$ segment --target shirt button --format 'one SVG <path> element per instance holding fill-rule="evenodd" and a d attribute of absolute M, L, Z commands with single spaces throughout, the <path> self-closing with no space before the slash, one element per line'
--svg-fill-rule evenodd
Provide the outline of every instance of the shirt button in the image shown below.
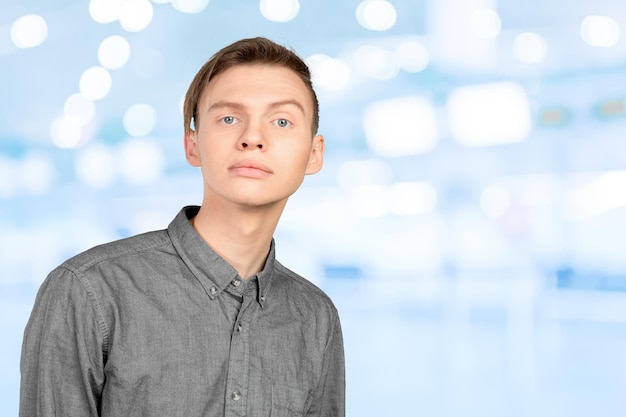
<path fill-rule="evenodd" d="M 232 282 L 232 284 L 236 287 L 240 286 L 241 282 L 242 281 L 238 279 L 234 279 Z"/>
<path fill-rule="evenodd" d="M 264 302 L 265 300 L 265 296 L 261 296 L 260 299 L 261 302 Z"/>
<path fill-rule="evenodd" d="M 211 287 L 209 291 L 212 296 L 215 296 L 216 295 L 218 291 L 216 287 L 212 286 L 214 287 Z"/>
<path fill-rule="evenodd" d="M 240 332 L 242 331 L 242 326 L 243 325 L 239 324 L 237 326 L 237 331 Z"/>
<path fill-rule="evenodd" d="M 237 401 L 241 399 L 241 394 L 239 390 L 236 390 L 232 392 L 231 395 L 232 400 Z"/>

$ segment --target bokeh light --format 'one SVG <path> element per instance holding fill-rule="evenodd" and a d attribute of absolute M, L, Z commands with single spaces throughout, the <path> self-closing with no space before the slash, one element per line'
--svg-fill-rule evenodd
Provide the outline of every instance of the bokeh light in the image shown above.
<path fill-rule="evenodd" d="M 82 131 L 81 123 L 72 118 L 60 117 L 54 120 L 51 127 L 51 137 L 53 142 L 57 147 L 65 149 L 75 148 L 81 145 Z"/>
<path fill-rule="evenodd" d="M 300 10 L 300 5 L 299 0 L 260 0 L 260 10 L 263 16 L 270 21 L 277 22 L 287 22 L 293 20 L 298 14 Z"/>
<path fill-rule="evenodd" d="M 427 183 L 414 181 L 415 182 L 401 182 L 395 183 L 390 187 L 388 199 L 390 212 L 396 215 L 403 216 L 409 216 L 423 214 L 432 212 L 436 209 L 437 197 L 437 193 L 433 186 Z"/>
<path fill-rule="evenodd" d="M 378 155 L 392 157 L 413 155 L 427 153 L 435 147 L 438 139 L 438 128 L 434 109 L 430 101 L 421 97 L 401 97 L 372 103 L 366 109 L 363 116 L 363 124 L 367 143 L 372 152 Z"/>
<path fill-rule="evenodd" d="M 153 131 L 157 121 L 157 115 L 155 109 L 151 106 L 147 104 L 137 104 L 130 107 L 125 113 L 123 117 L 123 125 L 128 134 L 135 137 L 144 136 Z"/>
<path fill-rule="evenodd" d="M 64 114 L 65 118 L 73 121 L 80 125 L 86 125 L 92 120 L 95 114 L 95 106 L 94 102 L 83 95 L 79 93 L 75 93 L 66 100 L 64 106 Z"/>
<path fill-rule="evenodd" d="M 130 32 L 138 32 L 146 28 L 152 21 L 154 12 L 152 4 L 149 0 L 125 0 L 122 4 L 119 19 L 120 25 L 126 30 Z"/>
<path fill-rule="evenodd" d="M 12 42 L 19 48 L 31 48 L 41 45 L 46 39 L 48 35 L 48 27 L 44 18 L 38 15 L 32 14 L 18 18 L 12 25 L 10 33 Z"/>
<path fill-rule="evenodd" d="M 356 17 L 359 24 L 366 29 L 374 31 L 384 31 L 388 30 L 394 26 L 396 22 L 397 16 L 395 8 L 390 2 L 383 0 L 364 0 L 356 7 Z"/>
<path fill-rule="evenodd" d="M 580 27 L 580 33 L 582 38 L 588 45 L 596 47 L 611 47 L 617 44 L 620 38 L 620 26 L 614 19 L 608 16 L 590 15 L 584 18 Z"/>
<path fill-rule="evenodd" d="M 110 74 L 106 69 L 99 66 L 95 66 L 86 70 L 82 75 L 79 82 L 79 90 L 85 97 L 93 101 L 100 100 L 108 95 L 112 86 L 112 79 Z"/>
<path fill-rule="evenodd" d="M 333 58 L 324 54 L 315 54 L 306 58 L 306 64 L 310 67 L 313 82 L 316 87 L 320 87 L 327 90 L 336 91 L 345 87 L 350 80 L 351 75 L 348 65 L 343 61 L 339 59 Z"/>
<path fill-rule="evenodd" d="M 411 73 L 418 73 L 424 70 L 429 65 L 430 55 L 428 50 L 420 41 L 406 41 L 399 44 L 395 49 L 395 60 L 404 71 Z"/>
<path fill-rule="evenodd" d="M 104 24 L 114 22 L 120 18 L 121 14 L 123 0 L 90 0 L 89 7 L 89 13 L 91 17 L 95 22 Z"/>
<path fill-rule="evenodd" d="M 21 161 L 20 174 L 20 181 L 24 191 L 29 194 L 36 195 L 40 195 L 48 193 L 57 176 L 57 172 L 50 158 L 45 156 L 30 153 Z"/>
<path fill-rule="evenodd" d="M 107 69 L 112 70 L 118 69 L 122 67 L 127 63 L 130 56 L 130 45 L 128 41 L 124 36 L 114 35 L 106 38 L 102 41 L 98 49 L 98 60 L 101 66 Z"/>
<path fill-rule="evenodd" d="M 399 72 L 399 68 L 396 62 L 396 55 L 390 51 L 373 45 L 365 45 L 355 50 L 353 54 L 356 67 L 362 73 L 374 79 L 381 80 L 390 80 L 397 76 Z"/>
<path fill-rule="evenodd" d="M 501 26 L 501 20 L 497 12 L 489 8 L 482 8 L 473 12 L 470 16 L 470 28 L 472 33 L 479 39 L 494 39 L 500 34 Z"/>
<path fill-rule="evenodd" d="M 513 43 L 513 54 L 520 62 L 528 64 L 536 64 L 545 60 L 547 53 L 547 44 L 544 38 L 539 34 L 531 32 L 525 32 L 516 36 Z"/>
<path fill-rule="evenodd" d="M 171 0 L 171 3 L 174 8 L 175 9 L 181 12 L 191 14 L 196 14 L 202 12 L 208 5 L 210 0 Z"/>

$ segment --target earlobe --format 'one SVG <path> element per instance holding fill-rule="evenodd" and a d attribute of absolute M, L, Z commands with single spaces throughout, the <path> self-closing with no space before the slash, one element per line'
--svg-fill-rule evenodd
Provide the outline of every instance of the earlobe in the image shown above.
<path fill-rule="evenodd" d="M 185 133 L 184 140 L 184 145 L 186 158 L 189 164 L 195 167 L 200 166 L 200 160 L 198 147 L 197 140 L 197 134 L 194 130 L 189 130 Z"/>
<path fill-rule="evenodd" d="M 325 143 L 324 139 L 322 135 L 318 135 L 313 138 L 313 142 L 310 156 L 306 171 L 305 172 L 306 175 L 314 174 L 320 171 L 323 165 L 324 151 L 324 147 Z"/>

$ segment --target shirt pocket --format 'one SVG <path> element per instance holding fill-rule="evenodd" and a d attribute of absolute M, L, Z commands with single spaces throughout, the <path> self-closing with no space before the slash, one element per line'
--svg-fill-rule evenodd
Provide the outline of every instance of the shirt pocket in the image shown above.
<path fill-rule="evenodd" d="M 299 417 L 304 416 L 306 403 L 308 398 L 308 392 L 291 386 L 276 384 L 272 384 L 272 403 L 270 417 Z"/>

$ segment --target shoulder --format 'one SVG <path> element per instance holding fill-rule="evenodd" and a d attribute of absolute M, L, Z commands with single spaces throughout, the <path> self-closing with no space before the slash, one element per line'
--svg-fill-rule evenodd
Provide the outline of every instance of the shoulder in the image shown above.
<path fill-rule="evenodd" d="M 160 230 L 145 233 L 99 245 L 85 251 L 65 261 L 58 267 L 70 271 L 77 275 L 81 275 L 93 268 L 103 264 L 109 264 L 119 262 L 124 262 L 125 259 L 132 258 L 139 256 L 144 256 L 152 252 L 159 252 L 166 248 L 171 246 L 171 241 L 166 230 Z"/>
<path fill-rule="evenodd" d="M 275 267 L 277 274 L 275 278 L 276 282 L 272 283 L 272 287 L 277 286 L 282 287 L 288 292 L 290 297 L 297 299 L 300 304 L 312 304 L 312 307 L 319 311 L 325 310 L 333 316 L 337 316 L 337 309 L 329 296 L 321 289 L 310 281 L 286 267 L 279 262 L 275 260 Z"/>

